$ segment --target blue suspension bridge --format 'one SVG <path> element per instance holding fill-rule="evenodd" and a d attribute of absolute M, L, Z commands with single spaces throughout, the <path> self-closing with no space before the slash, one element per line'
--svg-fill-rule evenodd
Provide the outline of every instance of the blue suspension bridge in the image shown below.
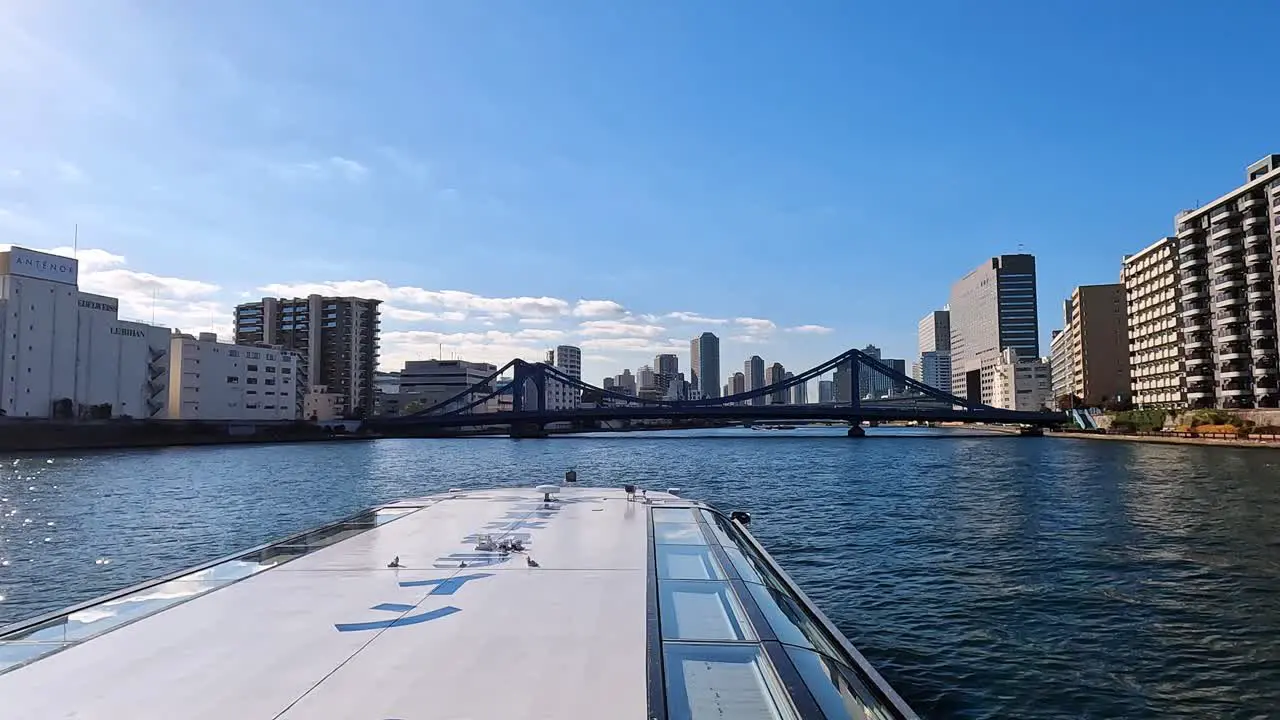
<path fill-rule="evenodd" d="M 516 437 L 543 437 L 551 424 L 568 423 L 577 428 L 589 428 L 616 421 L 629 421 L 630 429 L 664 429 L 656 420 L 675 424 L 710 423 L 849 423 L 851 436 L 862 436 L 861 424 L 897 421 L 1006 424 L 1035 428 L 1057 426 L 1070 421 L 1061 411 L 1019 411 L 993 407 L 928 386 L 853 348 L 813 368 L 773 384 L 722 397 L 681 400 L 642 398 L 590 385 L 550 365 L 515 359 L 471 386 L 427 408 L 400 416 L 375 418 L 365 423 L 378 432 L 401 437 L 450 435 L 468 431 L 505 431 Z M 835 371 L 843 371 L 847 401 L 815 404 L 786 404 L 779 402 L 794 387 Z M 575 408 L 548 408 L 548 390 L 558 384 L 581 399 Z M 900 396 L 875 400 L 863 400 L 858 389 L 867 386 L 900 388 Z"/>

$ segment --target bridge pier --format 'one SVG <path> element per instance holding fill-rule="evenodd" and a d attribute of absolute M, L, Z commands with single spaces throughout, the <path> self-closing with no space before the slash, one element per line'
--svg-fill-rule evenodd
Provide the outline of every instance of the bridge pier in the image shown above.
<path fill-rule="evenodd" d="M 866 434 L 864 430 L 861 426 L 861 419 L 853 419 L 851 422 L 847 435 L 851 438 L 860 438 L 865 437 Z"/>
<path fill-rule="evenodd" d="M 1044 428 L 1040 427 L 1023 427 L 1019 429 L 1018 435 L 1021 437 L 1042 437 L 1044 434 Z"/>
<path fill-rule="evenodd" d="M 530 439 L 547 438 L 549 434 L 541 423 L 519 423 L 511 425 L 509 432 L 510 438 L 523 439 Z"/>

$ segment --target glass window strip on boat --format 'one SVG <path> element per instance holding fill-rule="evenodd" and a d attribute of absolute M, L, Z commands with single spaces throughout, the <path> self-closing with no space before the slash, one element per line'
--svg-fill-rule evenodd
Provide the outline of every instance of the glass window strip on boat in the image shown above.
<path fill-rule="evenodd" d="M 296 534 L 270 544 L 220 560 L 183 574 L 162 577 L 74 607 L 44 619 L 38 618 L 8 626 L 0 636 L 0 673 L 31 662 L 39 658 L 252 576 L 386 523 L 420 509 L 416 507 L 396 507 L 369 510 L 319 528 Z"/>

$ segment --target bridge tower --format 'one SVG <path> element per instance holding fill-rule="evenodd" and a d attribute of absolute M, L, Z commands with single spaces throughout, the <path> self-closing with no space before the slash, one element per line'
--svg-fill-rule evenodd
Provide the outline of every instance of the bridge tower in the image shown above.
<path fill-rule="evenodd" d="M 850 420 L 850 426 L 847 437 L 856 438 L 865 437 L 865 432 L 861 426 L 862 419 L 858 413 L 861 407 L 860 379 L 862 370 L 861 363 L 856 356 L 849 360 L 850 371 L 849 375 L 851 406 L 854 412 Z"/>

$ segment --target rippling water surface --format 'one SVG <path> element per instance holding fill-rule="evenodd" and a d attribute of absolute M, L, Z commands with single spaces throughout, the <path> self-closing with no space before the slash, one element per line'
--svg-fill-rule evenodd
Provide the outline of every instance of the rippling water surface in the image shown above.
<path fill-rule="evenodd" d="M 903 433 L 854 442 L 819 430 L 560 438 L 545 441 L 417 440 L 104 452 L 0 458 L 0 623 L 18 620 L 328 521 L 385 500 L 460 486 L 531 484 L 577 468 L 582 484 L 675 486 L 726 509 L 752 510 L 754 533 L 918 711 L 927 716 L 964 718 L 1275 717 L 1280 698 L 1280 451 L 997 437 L 943 437 Z"/>

